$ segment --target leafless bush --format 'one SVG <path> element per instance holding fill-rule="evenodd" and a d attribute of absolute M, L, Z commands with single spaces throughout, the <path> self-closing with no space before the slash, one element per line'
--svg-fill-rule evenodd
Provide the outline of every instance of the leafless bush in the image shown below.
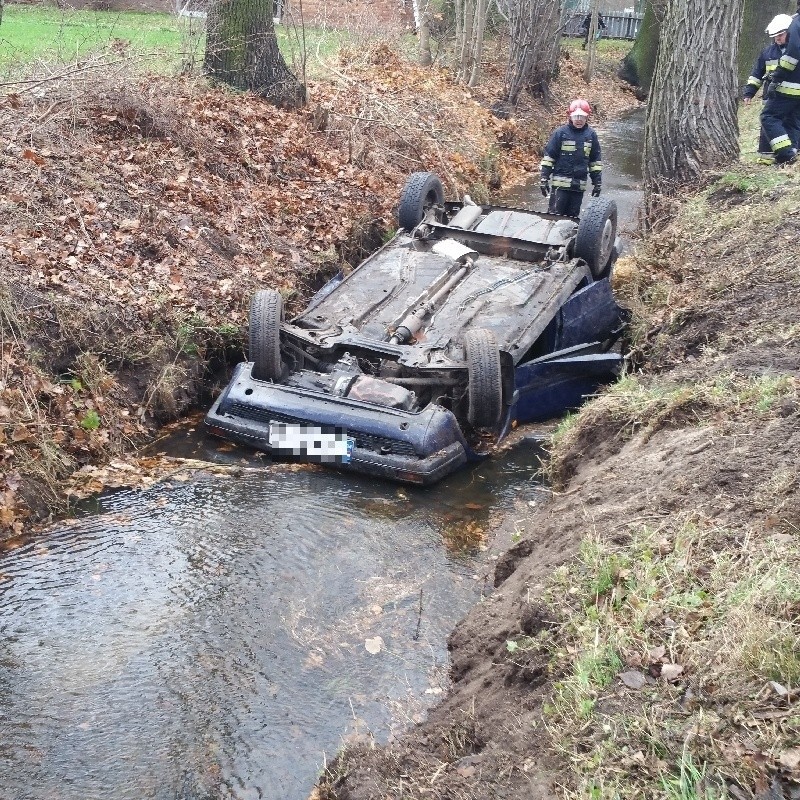
<path fill-rule="evenodd" d="M 510 48 L 508 65 L 502 98 L 514 106 L 521 91 L 526 89 L 535 94 L 545 93 L 558 63 L 560 15 L 558 0 L 498 0 L 498 9 L 508 22 L 510 33 Z"/>

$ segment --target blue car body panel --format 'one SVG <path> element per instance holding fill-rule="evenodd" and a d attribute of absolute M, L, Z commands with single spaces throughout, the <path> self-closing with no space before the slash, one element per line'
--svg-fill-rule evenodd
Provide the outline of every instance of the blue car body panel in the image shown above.
<path fill-rule="evenodd" d="M 252 362 L 238 364 L 230 382 L 206 416 L 205 425 L 210 432 L 273 454 L 264 428 L 275 422 L 342 430 L 355 440 L 350 461 L 335 463 L 337 467 L 411 483 L 426 484 L 435 482 L 467 462 L 484 458 L 470 447 L 455 416 L 445 408 L 432 403 L 417 413 L 382 407 L 348 399 L 302 391 L 270 382 L 259 381 L 251 377 Z"/>
<path fill-rule="evenodd" d="M 589 394 L 593 393 L 600 385 L 620 373 L 622 358 L 618 353 L 583 353 L 579 355 L 568 355 L 540 359 L 518 366 L 515 371 L 515 393 L 508 419 L 520 422 L 528 422 L 545 420 L 581 405 Z"/>

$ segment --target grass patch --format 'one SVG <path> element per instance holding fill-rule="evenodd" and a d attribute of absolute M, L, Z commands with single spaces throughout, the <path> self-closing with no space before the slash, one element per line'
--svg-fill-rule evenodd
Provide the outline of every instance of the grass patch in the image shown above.
<path fill-rule="evenodd" d="M 769 171 L 761 170 L 748 173 L 738 172 L 726 172 L 706 195 L 720 188 L 730 188 L 738 192 L 759 192 L 773 189 L 786 183 L 786 178 L 785 174 L 776 170 Z"/>
<path fill-rule="evenodd" d="M 597 54 L 612 59 L 622 59 L 631 49 L 633 45 L 633 41 L 621 39 L 615 39 L 601 38 L 597 43 Z M 563 37 L 561 43 L 561 48 L 571 54 L 587 56 L 587 52 L 582 49 L 584 37 Z"/>
<path fill-rule="evenodd" d="M 657 367 L 664 354 L 674 357 L 675 331 L 685 320 L 704 315 L 710 306 L 736 314 L 736 297 L 758 293 L 758 287 L 782 286 L 790 292 L 800 287 L 800 273 L 797 269 L 791 245 L 796 238 L 794 211 L 800 204 L 800 170 L 794 167 L 782 168 L 755 163 L 760 121 L 760 101 L 739 109 L 741 159 L 719 174 L 710 176 L 701 191 L 683 201 L 672 219 L 664 223 L 657 233 L 639 244 L 635 252 L 620 264 L 624 269 L 614 287 L 633 314 L 630 333 L 634 351 Z M 779 343 L 787 341 L 787 328 L 795 323 L 787 313 L 766 313 L 767 303 L 763 303 L 764 313 L 751 311 L 746 325 L 716 325 L 709 331 L 712 337 L 719 337 L 719 350 L 727 351 L 773 339 Z M 735 327 L 737 341 L 723 338 Z M 720 297 L 730 300 L 728 304 L 719 303 Z"/>
<path fill-rule="evenodd" d="M 45 6 L 9 5 L 5 8 L 0 37 L 0 68 L 20 67 L 38 61 L 70 63 L 91 52 L 113 46 L 119 50 L 128 49 L 161 54 L 165 62 L 180 63 L 180 54 L 188 40 L 190 28 L 185 19 L 170 14 L 126 12 L 62 10 Z"/>
<path fill-rule="evenodd" d="M 779 769 L 781 755 L 792 748 L 800 735 L 800 713 L 793 713 L 785 698 L 800 683 L 800 539 L 769 536 L 739 536 L 713 525 L 713 520 L 685 517 L 662 529 L 631 528 L 629 543 L 621 545 L 599 534 L 587 539 L 575 562 L 556 571 L 547 590 L 547 602 L 566 611 L 563 635 L 553 639 L 552 670 L 567 677 L 555 684 L 545 711 L 548 729 L 558 750 L 572 765 L 574 797 L 677 800 L 712 800 L 725 796 L 720 787 L 727 782 L 750 788 L 760 768 Z M 641 677 L 637 689 L 618 679 L 623 670 Z"/>
<path fill-rule="evenodd" d="M 205 24 L 203 20 L 153 12 L 71 10 L 39 5 L 10 4 L 5 6 L 0 34 L 0 72 L 10 75 L 27 72 L 37 62 L 69 64 L 98 51 L 113 50 L 119 58 L 141 61 L 147 70 L 159 74 L 173 74 L 177 71 L 197 70 L 202 64 L 205 44 Z M 312 75 L 321 68 L 320 63 L 334 56 L 352 37 L 345 32 L 311 28 L 301 31 L 291 26 L 276 25 L 275 29 L 281 51 L 290 66 L 300 74 L 304 61 L 307 75 Z"/>
<path fill-rule="evenodd" d="M 619 481 L 609 481 L 621 520 L 610 520 L 610 500 L 596 512 L 597 495 L 586 488 L 574 497 L 588 499 L 585 518 L 599 521 L 584 537 L 575 560 L 554 572 L 543 599 L 563 620 L 561 634 L 550 642 L 551 674 L 557 677 L 546 707 L 546 725 L 554 746 L 568 766 L 562 793 L 567 798 L 711 800 L 728 796 L 760 796 L 773 781 L 795 784 L 800 776 L 796 762 L 800 737 L 800 530 L 797 526 L 798 473 L 784 441 L 800 402 L 794 345 L 798 325 L 787 304 L 800 284 L 793 247 L 798 232 L 791 209 L 800 205 L 800 170 L 755 164 L 759 103 L 742 110 L 742 161 L 713 176 L 694 196 L 676 206 L 675 215 L 620 262 L 615 289 L 632 311 L 633 363 L 643 369 L 609 387 L 557 430 L 546 467 L 554 489 L 563 489 L 589 453 L 592 457 L 591 481 L 572 488 L 600 485 L 606 457 L 616 455 L 606 469 L 631 482 L 630 504 Z M 676 430 L 645 447 L 648 440 L 670 427 Z M 657 527 L 642 524 L 651 513 Z M 652 484 L 644 466 L 653 464 Z"/>
<path fill-rule="evenodd" d="M 556 486 L 562 485 L 565 477 L 562 473 L 564 464 L 572 460 L 575 453 L 581 451 L 586 440 L 599 436 L 615 440 L 621 444 L 638 435 L 643 444 L 664 428 L 698 426 L 713 423 L 717 425 L 747 415 L 772 415 L 785 399 L 800 403 L 800 389 L 796 376 L 785 374 L 743 375 L 736 373 L 723 373 L 690 383 L 649 380 L 636 375 L 628 375 L 611 385 L 593 402 L 560 424 L 552 436 L 550 448 L 552 456 L 544 468 L 551 483 Z"/>

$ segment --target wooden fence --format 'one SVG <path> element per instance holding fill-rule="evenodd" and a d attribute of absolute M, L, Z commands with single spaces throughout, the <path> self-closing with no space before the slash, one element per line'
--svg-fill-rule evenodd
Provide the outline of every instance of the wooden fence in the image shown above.
<path fill-rule="evenodd" d="M 600 31 L 602 38 L 625 39 L 632 40 L 636 38 L 643 18 L 643 14 L 627 13 L 605 13 L 601 11 L 600 13 L 607 27 Z M 586 16 L 586 12 L 572 14 L 566 18 L 564 25 L 564 35 L 575 37 L 584 35 L 581 31 L 582 24 Z"/>

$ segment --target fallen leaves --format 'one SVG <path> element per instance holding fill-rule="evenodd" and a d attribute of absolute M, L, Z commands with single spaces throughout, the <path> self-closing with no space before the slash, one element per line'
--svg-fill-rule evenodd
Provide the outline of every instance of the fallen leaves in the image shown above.
<path fill-rule="evenodd" d="M 647 684 L 647 677 L 642 673 L 635 670 L 629 670 L 619 674 L 619 677 L 626 686 L 637 691 Z"/>
<path fill-rule="evenodd" d="M 677 680 L 680 675 L 684 672 L 684 668 L 682 665 L 670 663 L 666 663 L 661 666 L 660 676 L 668 682 L 673 682 Z"/>

